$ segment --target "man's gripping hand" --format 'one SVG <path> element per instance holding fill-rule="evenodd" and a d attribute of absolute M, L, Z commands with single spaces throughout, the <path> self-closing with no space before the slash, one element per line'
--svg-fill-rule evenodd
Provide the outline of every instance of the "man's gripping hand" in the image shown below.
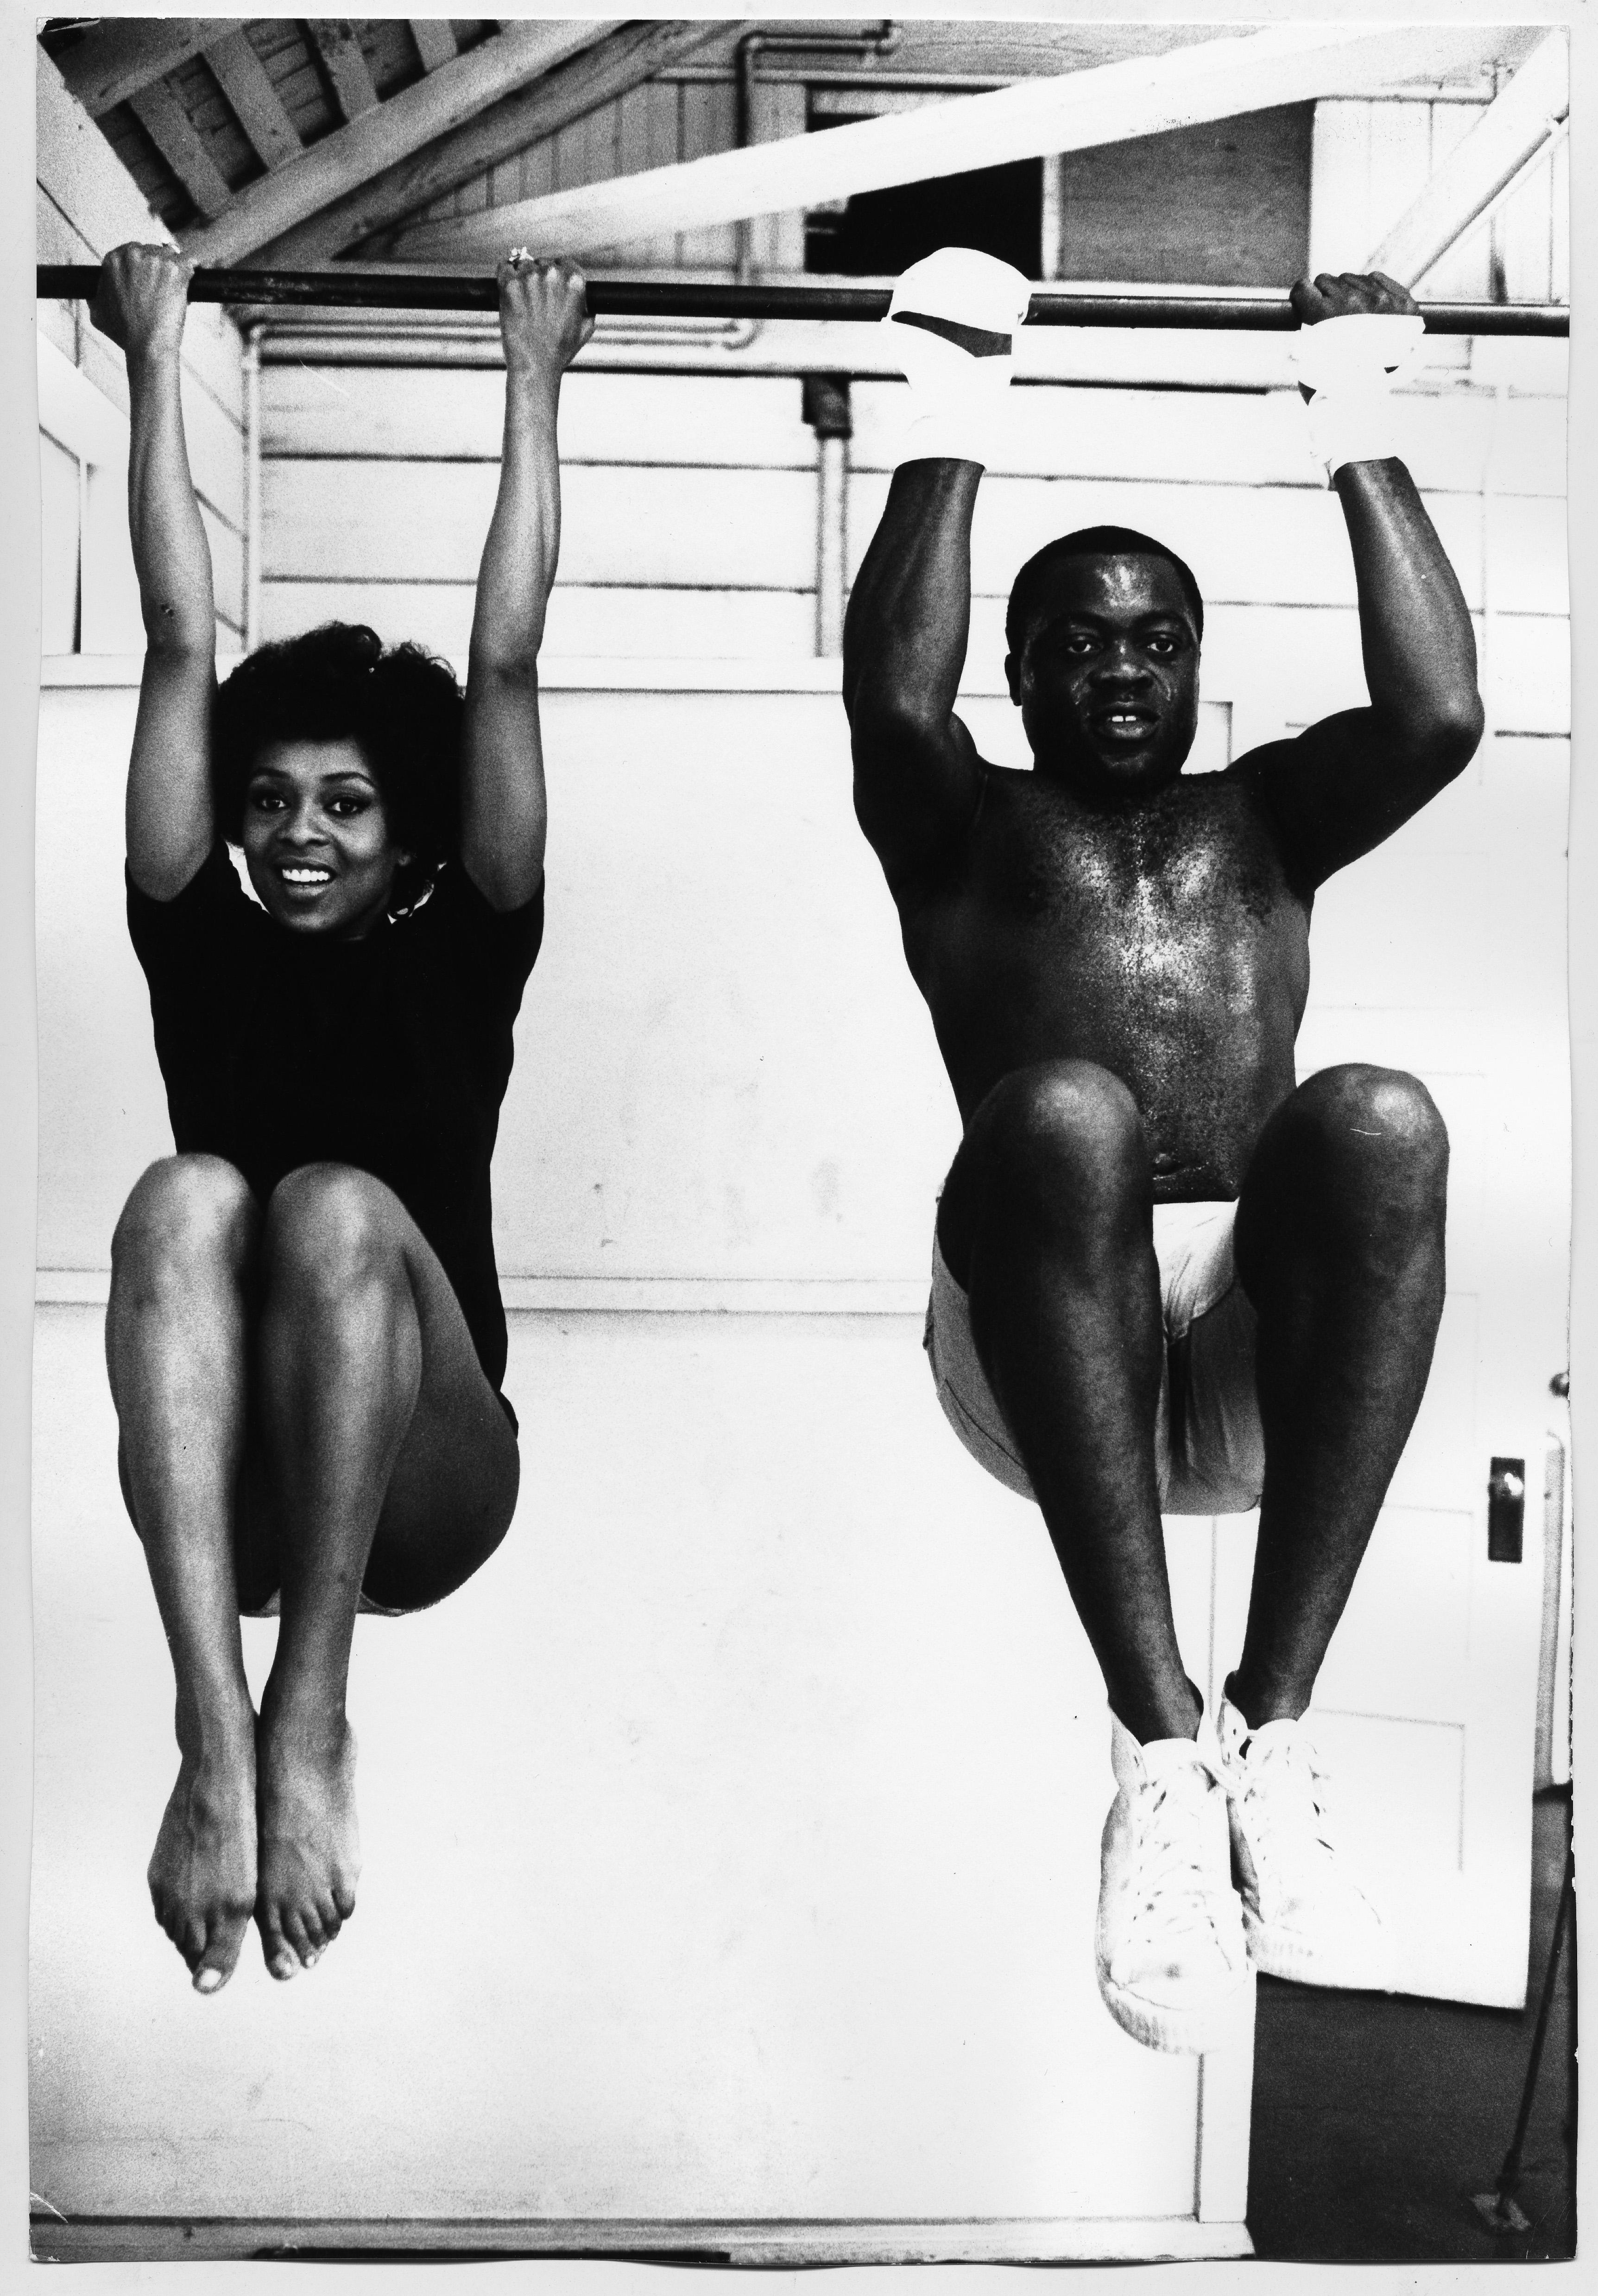
<path fill-rule="evenodd" d="M 594 333 L 594 323 L 587 311 L 584 275 L 565 258 L 530 257 L 519 251 L 498 266 L 499 316 L 507 370 L 556 381 Z"/>
<path fill-rule="evenodd" d="M 1296 282 L 1290 291 L 1290 300 L 1301 325 L 1307 327 L 1335 317 L 1364 315 L 1397 315 L 1420 317 L 1419 307 L 1409 291 L 1389 275 L 1381 273 L 1333 275 L 1323 272 L 1312 280 L 1307 275 Z"/>
<path fill-rule="evenodd" d="M 1348 463 L 1396 459 L 1399 452 L 1390 393 L 1395 376 L 1412 363 L 1424 334 L 1424 322 L 1410 292 L 1385 274 L 1323 274 L 1295 283 L 1290 299 L 1301 324 L 1292 357 L 1304 397 L 1308 402 L 1311 441 L 1331 480 Z"/>
<path fill-rule="evenodd" d="M 1013 336 L 1026 315 L 1031 290 L 1023 274 L 978 250 L 943 248 L 909 267 L 896 284 L 883 330 L 895 361 L 910 384 L 910 414 L 896 463 L 952 458 L 985 464 L 991 461 L 1013 364 Z"/>
<path fill-rule="evenodd" d="M 102 259 L 98 287 L 90 307 L 90 316 L 96 328 L 121 348 L 131 364 L 164 352 L 176 356 L 180 345 L 186 314 L 188 286 L 194 266 L 172 247 L 129 242 L 114 249 Z"/>

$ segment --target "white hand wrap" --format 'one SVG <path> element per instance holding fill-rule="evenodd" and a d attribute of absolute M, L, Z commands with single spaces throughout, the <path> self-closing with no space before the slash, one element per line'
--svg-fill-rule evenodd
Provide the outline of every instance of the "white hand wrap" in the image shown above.
<path fill-rule="evenodd" d="M 1398 455 L 1397 427 L 1390 394 L 1394 377 L 1412 364 L 1425 331 L 1420 316 L 1397 314 L 1348 314 L 1302 328 L 1291 353 L 1299 381 L 1315 393 L 1307 410 L 1311 444 L 1331 482 L 1339 469 L 1348 463 L 1393 458 Z"/>
<path fill-rule="evenodd" d="M 1013 368 L 1013 336 L 1025 316 L 1032 289 L 1022 274 L 995 258 L 964 248 L 944 248 L 910 267 L 897 282 L 883 328 L 894 358 L 910 383 L 910 407 L 894 463 L 932 458 L 952 458 L 986 464 L 990 462 Z M 898 313 L 917 314 L 1005 338 L 1004 352 L 981 357 L 925 328 L 904 323 Z"/>

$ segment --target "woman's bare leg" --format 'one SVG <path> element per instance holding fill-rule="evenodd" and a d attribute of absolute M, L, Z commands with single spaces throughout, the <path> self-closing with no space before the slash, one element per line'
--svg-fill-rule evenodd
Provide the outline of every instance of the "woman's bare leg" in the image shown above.
<path fill-rule="evenodd" d="M 144 1550 L 174 1664 L 180 1767 L 148 1872 L 155 1913 L 204 1993 L 217 1989 L 233 1972 L 257 1895 L 254 1719 L 242 1664 L 234 1541 L 236 1496 L 244 1443 L 248 1287 L 260 1221 L 258 1208 L 240 1172 L 219 1158 L 188 1154 L 152 1166 L 133 1191 L 115 1231 L 106 1333 L 108 1368 L 120 1428 L 120 1464 L 125 1495 Z"/>
<path fill-rule="evenodd" d="M 360 1859 L 354 1791 L 355 1742 L 345 1710 L 353 1627 L 364 1578 L 375 1572 L 374 1599 L 400 1607 L 435 1602 L 469 1577 L 503 1538 L 514 1506 L 518 1471 L 515 1440 L 483 1374 L 448 1279 L 397 1197 L 380 1182 L 349 1167 L 324 1164 L 291 1173 L 272 1194 L 262 1238 L 256 1412 L 263 1496 L 282 1566 L 281 1624 L 277 1652 L 262 1702 L 257 1767 L 259 1820 L 258 1920 L 267 1966 L 282 1979 L 313 1963 L 352 1913 Z"/>

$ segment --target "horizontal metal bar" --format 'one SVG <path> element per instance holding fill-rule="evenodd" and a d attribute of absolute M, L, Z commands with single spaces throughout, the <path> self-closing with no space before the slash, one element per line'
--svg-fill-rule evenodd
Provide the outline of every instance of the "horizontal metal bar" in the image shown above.
<path fill-rule="evenodd" d="M 497 285 L 493 276 L 450 276 L 424 273 L 344 271 L 282 272 L 198 268 L 190 280 L 190 300 L 247 308 L 348 308 L 491 312 L 497 308 Z M 871 322 L 886 316 L 889 289 L 802 283 L 690 283 L 600 276 L 588 280 L 588 307 L 596 316 Z M 1030 324 L 1263 332 L 1291 332 L 1299 324 L 1288 300 L 1254 297 L 1082 294 L 1051 287 L 1033 293 L 1027 317 Z M 1569 331 L 1565 306 L 1484 303 L 1421 304 L 1429 332 L 1444 335 L 1565 337 Z M 37 266 L 37 294 L 41 299 L 90 299 L 98 285 L 98 266 Z"/>

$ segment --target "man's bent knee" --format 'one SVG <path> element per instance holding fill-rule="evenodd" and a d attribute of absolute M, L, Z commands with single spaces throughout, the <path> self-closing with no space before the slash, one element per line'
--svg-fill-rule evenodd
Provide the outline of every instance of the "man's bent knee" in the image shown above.
<path fill-rule="evenodd" d="M 1009 1228 L 1070 1246 L 1109 1240 L 1143 1220 L 1151 1193 L 1147 1139 L 1131 1093 L 1111 1072 L 1085 1061 L 1038 1062 L 1012 1071 L 996 1085 L 975 1111 L 951 1172 L 939 1210 L 938 1234 L 951 1274 L 968 1289 L 971 1256 L 978 1234 L 996 1213 Z"/>
<path fill-rule="evenodd" d="M 267 1204 L 261 1253 L 268 1281 L 336 1300 L 376 1279 L 401 1284 L 405 1275 L 399 1223 L 405 1215 L 397 1199 L 381 1182 L 353 1166 L 323 1162 L 296 1168 L 279 1182 Z"/>
<path fill-rule="evenodd" d="M 1395 1182 L 1422 1195 L 1441 1194 L 1446 1187 L 1449 1144 L 1446 1124 L 1421 1079 L 1403 1071 L 1352 1062 L 1319 1072 L 1299 1088 L 1303 1114 L 1330 1152 L 1376 1182 Z"/>
<path fill-rule="evenodd" d="M 113 1281 L 119 1286 L 173 1281 L 182 1284 L 220 1269 L 241 1275 L 250 1258 L 259 1226 L 259 1209 L 247 1182 L 235 1166 L 218 1156 L 190 1153 L 167 1158 L 149 1167 L 131 1193 L 119 1219 L 111 1244 Z"/>
<path fill-rule="evenodd" d="M 1147 1191 L 1149 1177 L 1148 1149 L 1141 1119 L 1129 1089 L 1110 1071 L 1086 1061 L 1039 1062 L 1012 1072 L 993 1089 L 978 1111 L 971 1129 L 981 1141 L 984 1160 L 1000 1166 L 1007 1182 L 1039 1181 L 1052 1198 L 1063 1189 L 1078 1200 L 1106 1187 L 1116 1191 L 1129 1184 L 1140 1193 Z"/>

